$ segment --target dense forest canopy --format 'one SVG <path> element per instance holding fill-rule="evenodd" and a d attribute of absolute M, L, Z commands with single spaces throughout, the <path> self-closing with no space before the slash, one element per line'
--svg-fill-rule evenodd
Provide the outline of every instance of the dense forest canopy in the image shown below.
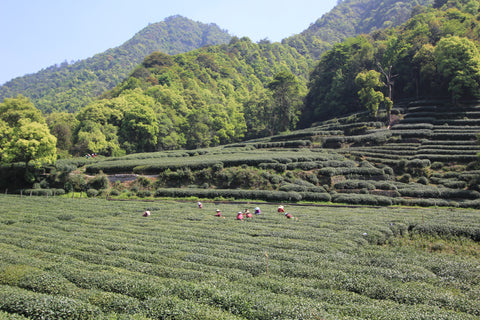
<path fill-rule="evenodd" d="M 427 6 L 433 3 L 433 0 L 412 0 L 408 1 L 388 0 L 344 0 L 339 2 L 332 10 L 320 18 L 308 28 L 299 34 L 290 37 L 283 40 L 282 43 L 296 48 L 300 53 L 309 55 L 315 60 L 319 59 L 322 53 L 331 48 L 333 44 L 341 42 L 347 38 L 397 26 L 407 21 L 411 16 L 416 6 Z"/>
<path fill-rule="evenodd" d="M 131 72 L 148 54 L 157 51 L 173 54 L 187 52 L 208 45 L 227 43 L 231 37 L 226 31 L 220 29 L 217 25 L 200 23 L 180 16 L 172 16 L 161 22 L 148 25 L 134 36 L 119 47 L 113 48 L 87 59 L 70 63 L 66 62 L 46 68 L 37 73 L 13 79 L 0 87 L 0 101 L 7 97 L 12 97 L 21 94 L 31 99 L 35 106 L 44 112 L 62 111 L 73 112 L 93 101 L 96 97 L 104 92 L 113 88 L 128 76 Z"/>
<path fill-rule="evenodd" d="M 6 97 L 14 97 L 21 94 L 31 99 L 35 106 L 44 112 L 65 111 L 74 113 L 103 93 L 113 88 L 127 77 L 136 66 L 150 53 L 158 51 L 173 55 L 193 50 L 206 45 L 224 44 L 230 41 L 231 36 L 214 24 L 206 24 L 195 22 L 181 16 L 172 16 L 159 23 L 150 24 L 121 46 L 106 51 L 85 60 L 51 66 L 37 73 L 16 78 L 0 87 L 0 102 Z M 392 25 L 396 25 L 406 20 L 415 4 L 428 4 L 428 0 L 391 1 L 379 0 L 346 0 L 339 3 L 335 8 L 302 33 L 284 40 L 283 44 L 294 48 L 301 54 L 317 60 L 321 54 L 335 43 L 351 36 Z M 368 27 L 360 28 L 368 22 Z"/>
<path fill-rule="evenodd" d="M 359 73 L 372 70 L 382 73 L 383 89 L 386 96 L 389 89 L 393 100 L 408 98 L 445 97 L 455 101 L 461 98 L 479 98 L 480 68 L 480 58 L 478 49 L 479 39 L 479 1 L 471 1 L 436 1 L 433 7 L 416 7 L 416 15 L 399 27 L 376 31 L 348 39 L 342 43 L 337 44 L 323 55 L 310 76 L 302 123 L 306 126 L 316 121 L 347 113 L 364 110 L 365 104 L 361 104 L 357 93 L 360 89 L 354 81 Z M 396 79 L 389 79 L 386 70 L 391 70 Z"/>
<path fill-rule="evenodd" d="M 115 154 L 184 148 L 198 148 L 234 142 L 249 138 L 271 134 L 294 128 L 300 114 L 302 98 L 305 93 L 305 85 L 312 62 L 299 54 L 293 49 L 277 43 L 262 42 L 256 45 L 247 38 L 233 38 L 228 45 L 212 46 L 173 56 L 158 52 L 151 54 L 132 73 L 130 77 L 114 89 L 104 94 L 103 99 L 93 102 L 78 112 L 79 124 L 75 129 L 73 149 L 77 152 L 89 152 Z"/>

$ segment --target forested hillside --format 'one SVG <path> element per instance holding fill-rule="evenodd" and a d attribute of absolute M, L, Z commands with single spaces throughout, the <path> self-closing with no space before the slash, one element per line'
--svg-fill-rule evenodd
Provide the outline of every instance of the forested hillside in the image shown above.
<path fill-rule="evenodd" d="M 234 142 L 247 138 L 267 135 L 294 128 L 300 114 L 300 109 L 311 62 L 291 48 L 277 43 L 262 42 L 258 44 L 252 42 L 247 38 L 233 38 L 229 45 L 210 46 L 183 54 L 172 56 L 157 52 L 150 55 L 136 68 L 128 79 L 96 101 L 81 109 L 76 115 L 77 123 L 66 119 L 67 115 L 55 113 L 49 116 L 51 127 L 54 132 L 67 126 L 73 134 L 70 144 L 70 151 L 77 153 L 92 152 L 111 155 L 136 152 L 212 146 Z"/>
<path fill-rule="evenodd" d="M 315 60 L 320 57 L 322 53 L 331 48 L 333 44 L 341 42 L 347 38 L 351 37 L 364 33 L 369 33 L 375 30 L 391 28 L 400 25 L 409 19 L 419 9 L 415 6 L 427 6 L 433 3 L 433 0 L 411 0 L 407 1 L 389 0 L 339 0 L 337 6 L 320 18 L 313 24 L 309 26 L 306 30 L 297 35 L 284 39 L 282 43 L 295 47 L 300 53 L 309 55 Z"/>
<path fill-rule="evenodd" d="M 66 62 L 46 68 L 37 73 L 13 79 L 0 87 L 0 101 L 7 97 L 12 97 L 21 94 L 31 99 L 37 108 L 44 112 L 61 111 L 74 112 L 94 100 L 97 96 L 114 87 L 129 75 L 134 68 L 150 53 L 157 51 L 173 54 L 191 51 L 206 45 L 228 43 L 231 37 L 226 31 L 220 29 L 217 25 L 200 23 L 180 16 L 172 16 L 161 22 L 149 25 L 123 44 L 87 59 L 78 61 L 70 64 Z"/>
<path fill-rule="evenodd" d="M 73 112 L 92 101 L 99 95 L 111 89 L 128 76 L 133 69 L 149 54 L 156 51 L 172 54 L 187 52 L 205 45 L 228 43 L 230 36 L 213 24 L 207 25 L 174 15 L 162 22 L 149 25 L 121 46 L 111 49 L 87 59 L 70 64 L 66 62 L 49 67 L 37 73 L 13 79 L 0 88 L 0 102 L 6 97 L 12 97 L 21 94 L 31 99 L 35 106 L 44 112 L 62 111 Z M 284 40 L 283 44 L 294 48 L 301 54 L 315 60 L 335 43 L 343 40 L 347 37 L 372 30 L 397 25 L 407 19 L 416 4 L 429 4 L 431 0 L 386 1 L 372 0 L 347 0 L 341 2 L 330 12 L 300 34 Z"/>
<path fill-rule="evenodd" d="M 417 14 L 400 27 L 374 31 L 369 34 L 361 35 L 337 44 L 322 56 L 311 75 L 308 86 L 309 90 L 305 102 L 302 125 L 307 127 L 313 122 L 367 109 L 375 116 L 381 108 L 391 109 L 393 103 L 399 99 L 441 98 L 450 99 L 455 106 L 459 99 L 467 99 L 478 98 L 480 93 L 480 55 L 478 50 L 480 33 L 478 14 L 479 1 L 435 1 L 433 7 L 416 8 Z"/>

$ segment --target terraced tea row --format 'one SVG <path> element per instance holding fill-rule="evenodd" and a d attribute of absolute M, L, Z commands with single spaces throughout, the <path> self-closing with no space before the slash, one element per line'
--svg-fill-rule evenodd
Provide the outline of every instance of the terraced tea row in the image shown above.
<path fill-rule="evenodd" d="M 300 319 L 320 317 L 324 319 L 407 319 L 422 313 L 426 318 L 475 319 L 480 316 L 478 301 L 480 283 L 478 277 L 480 220 L 476 211 L 454 210 L 357 209 L 296 206 L 286 206 L 296 219 L 288 220 L 271 205 L 261 205 L 262 214 L 246 221 L 235 221 L 235 213 L 246 205 L 204 203 L 204 209 L 197 209 L 196 203 L 158 202 L 113 202 L 100 199 L 36 198 L 0 196 L 0 282 L 1 288 L 0 311 L 35 318 L 63 318 L 67 312 L 74 318 L 143 319 L 273 319 Z M 463 256 L 450 254 L 448 249 L 426 250 L 415 244 L 424 239 L 436 244 L 439 235 L 448 239 L 448 245 L 463 251 Z M 213 216 L 216 208 L 221 209 L 225 219 Z M 141 217 L 146 208 L 153 212 L 149 218 Z"/>

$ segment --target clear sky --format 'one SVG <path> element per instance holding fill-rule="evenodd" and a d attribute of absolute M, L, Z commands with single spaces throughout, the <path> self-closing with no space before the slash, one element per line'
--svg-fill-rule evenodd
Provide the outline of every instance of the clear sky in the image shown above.
<path fill-rule="evenodd" d="M 81 60 L 122 44 L 150 23 L 162 22 L 166 17 L 178 14 L 190 19 L 204 23 L 214 23 L 232 35 L 241 37 L 246 36 L 255 42 L 267 38 L 273 42 L 280 41 L 284 38 L 301 32 L 336 5 L 338 0 L 158 0 L 0 0 L 0 85 L 16 77 L 36 72 L 42 69 L 61 62 Z"/>

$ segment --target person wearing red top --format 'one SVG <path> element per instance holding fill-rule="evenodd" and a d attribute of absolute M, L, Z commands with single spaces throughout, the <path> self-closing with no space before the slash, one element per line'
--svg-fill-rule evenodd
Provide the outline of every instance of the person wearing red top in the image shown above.
<path fill-rule="evenodd" d="M 238 212 L 236 218 L 238 220 L 243 220 L 244 218 L 243 213 L 242 212 Z"/>
<path fill-rule="evenodd" d="M 284 213 L 285 211 L 283 206 L 279 206 L 278 208 L 278 212 L 280 213 Z"/>
<path fill-rule="evenodd" d="M 252 213 L 247 209 L 249 208 L 246 208 L 244 213 L 246 218 L 251 218 L 253 217 Z"/>
<path fill-rule="evenodd" d="M 216 213 L 215 216 L 219 217 L 223 216 L 221 214 L 221 211 L 218 209 L 216 209 Z"/>

